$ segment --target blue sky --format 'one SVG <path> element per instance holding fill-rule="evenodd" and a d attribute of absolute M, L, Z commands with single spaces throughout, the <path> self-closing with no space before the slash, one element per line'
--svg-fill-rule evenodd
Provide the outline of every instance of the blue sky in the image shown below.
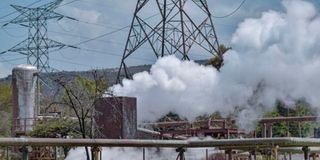
<path fill-rule="evenodd" d="M 80 22 L 73 21 L 68 19 L 64 19 L 59 21 L 54 20 L 49 22 L 48 27 L 49 38 L 71 45 L 121 28 L 130 24 L 136 0 L 79 0 L 69 4 L 73 0 L 65 0 L 62 4 L 63 6 L 58 8 L 56 12 L 61 13 L 67 16 L 73 17 L 80 20 Z M 65 49 L 50 54 L 50 65 L 59 70 L 87 70 L 91 69 L 117 67 L 119 66 L 128 30 L 128 28 L 122 31 L 114 33 L 91 42 L 78 46 L 85 49 Z M 253 18 L 261 16 L 262 12 L 270 10 L 280 11 L 284 9 L 281 4 L 281 0 L 247 0 L 241 8 L 232 16 L 225 18 L 213 18 L 220 43 L 221 42 L 228 45 L 232 35 L 236 29 L 238 24 L 247 18 Z M 27 30 L 17 25 L 12 24 L 0 29 L 0 51 L 4 51 L 10 48 L 16 44 L 27 38 Z M 238 7 L 242 0 L 208 0 L 209 6 L 214 15 L 219 17 L 228 14 Z M 4 77 L 10 74 L 12 68 L 18 64 L 26 63 L 26 59 L 18 59 L 24 57 L 16 53 L 7 53 L 0 56 L 0 77 Z M 25 6 L 38 0 L 0 0 L 0 18 L 14 11 L 10 4 Z M 147 50 L 139 55 L 134 55 L 139 58 L 129 60 L 131 65 L 155 63 L 155 59 L 149 55 Z M 18 12 L 0 19 L 0 26 L 8 21 L 16 17 Z M 52 1 L 48 0 L 43 0 L 33 5 L 34 7 Z M 196 59 L 203 59 L 208 57 L 193 57 Z M 88 49 L 97 51 L 99 52 L 87 51 Z M 318 1 L 314 0 L 313 3 L 319 3 Z M 319 4 L 315 5 L 319 8 Z"/>

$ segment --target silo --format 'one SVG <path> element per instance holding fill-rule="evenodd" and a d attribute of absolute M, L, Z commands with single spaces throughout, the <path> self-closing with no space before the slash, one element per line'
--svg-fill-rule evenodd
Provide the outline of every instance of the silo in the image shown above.
<path fill-rule="evenodd" d="M 14 68 L 12 72 L 12 80 L 13 102 L 13 131 L 14 135 L 24 134 L 28 131 L 32 131 L 34 125 L 34 121 L 36 117 L 36 113 L 37 113 L 35 96 L 36 92 L 37 78 L 37 68 L 31 65 L 23 64 Z"/>

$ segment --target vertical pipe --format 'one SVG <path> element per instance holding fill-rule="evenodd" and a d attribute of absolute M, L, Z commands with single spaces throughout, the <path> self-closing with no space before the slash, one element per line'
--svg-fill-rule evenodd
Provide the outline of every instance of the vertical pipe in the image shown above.
<path fill-rule="evenodd" d="M 183 148 L 178 148 L 177 147 L 176 152 L 178 152 L 178 154 L 179 160 L 185 160 L 184 153 L 186 150 Z"/>
<path fill-rule="evenodd" d="M 207 148 L 206 150 L 206 160 L 208 160 L 209 159 L 208 150 Z"/>
<path fill-rule="evenodd" d="M 292 153 L 289 153 L 289 160 L 292 160 Z"/>
<path fill-rule="evenodd" d="M 145 160 L 145 148 L 143 148 L 143 160 Z"/>
<path fill-rule="evenodd" d="M 301 126 L 300 122 L 298 122 L 299 135 L 299 137 L 302 137 Z"/>
<path fill-rule="evenodd" d="M 312 160 L 316 160 L 317 158 L 317 154 L 316 153 L 312 153 Z"/>
<path fill-rule="evenodd" d="M 232 160 L 232 150 L 225 150 L 226 158 L 226 160 Z"/>
<path fill-rule="evenodd" d="M 102 159 L 102 149 L 101 147 L 100 155 L 100 159 Z"/>
<path fill-rule="evenodd" d="M 286 152 L 282 155 L 284 156 L 284 160 L 287 160 L 287 153 Z"/>
<path fill-rule="evenodd" d="M 265 138 L 266 138 L 266 129 L 267 131 L 266 123 L 263 123 L 262 126 L 262 137 Z"/>
<path fill-rule="evenodd" d="M 227 129 L 227 139 L 230 139 L 230 131 L 231 130 Z"/>
<path fill-rule="evenodd" d="M 271 150 L 271 159 L 274 160 L 278 160 L 278 146 L 273 146 Z"/>
<path fill-rule="evenodd" d="M 302 151 L 304 152 L 304 160 L 308 160 L 309 158 L 309 152 L 310 150 L 308 146 L 304 146 L 306 147 L 302 147 Z"/>
<path fill-rule="evenodd" d="M 54 147 L 54 153 L 55 151 L 54 160 L 57 160 L 57 156 L 58 152 L 57 151 L 57 147 Z"/>
<path fill-rule="evenodd" d="M 23 146 L 22 151 L 22 160 L 29 160 L 29 151 L 28 146 Z"/>
<path fill-rule="evenodd" d="M 269 124 L 268 128 L 269 134 L 268 138 L 269 137 L 270 138 L 274 137 L 273 136 L 272 124 Z"/>
<path fill-rule="evenodd" d="M 91 152 L 92 150 L 93 158 L 95 160 L 101 160 L 101 148 L 99 147 L 92 147 Z"/>
<path fill-rule="evenodd" d="M 6 153 L 7 160 L 9 160 L 9 146 L 6 147 L 7 155 Z"/>
<path fill-rule="evenodd" d="M 289 128 L 290 126 L 288 121 L 287 124 L 287 129 L 286 136 L 289 137 L 290 131 L 289 133 Z"/>

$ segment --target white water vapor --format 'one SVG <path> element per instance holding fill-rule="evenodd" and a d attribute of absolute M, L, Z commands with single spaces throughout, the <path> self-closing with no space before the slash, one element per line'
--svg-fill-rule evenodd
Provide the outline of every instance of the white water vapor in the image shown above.
<path fill-rule="evenodd" d="M 219 111 L 223 113 L 232 113 L 237 105 L 245 108 L 238 114 L 239 124 L 241 128 L 252 129 L 256 120 L 262 116 L 262 110 L 267 110 L 273 107 L 276 100 L 282 100 L 290 105 L 295 99 L 304 98 L 314 107 L 318 107 L 320 103 L 320 59 L 319 55 L 320 47 L 320 17 L 318 11 L 312 3 L 302 0 L 284 0 L 283 5 L 286 11 L 282 12 L 272 10 L 262 13 L 261 17 L 247 19 L 240 23 L 232 38 L 232 44 L 233 50 L 228 53 L 225 58 L 225 65 L 219 73 L 212 68 L 203 66 L 192 62 L 183 62 L 173 56 L 165 57 L 157 61 L 152 67 L 150 73 L 146 72 L 139 73 L 134 75 L 132 80 L 123 80 L 123 86 L 118 85 L 111 87 L 116 95 L 137 97 L 138 103 L 138 116 L 140 121 L 147 120 L 155 120 L 170 111 L 176 112 L 190 120 L 201 114 Z M 258 85 L 263 86 L 257 90 Z M 264 108 L 258 107 L 262 104 Z"/>
<path fill-rule="evenodd" d="M 142 148 L 102 148 L 102 158 L 100 159 L 117 160 L 142 160 L 143 158 L 143 152 Z M 161 160 L 176 159 L 176 158 L 178 154 L 175 150 L 174 148 L 146 148 L 145 151 L 145 158 L 149 160 Z M 206 155 L 206 149 L 202 148 L 197 148 L 199 149 L 187 149 L 185 153 L 186 160 L 193 159 L 204 159 Z M 85 152 L 85 148 L 75 148 L 70 151 L 69 154 L 65 160 L 86 160 Z M 211 154 L 220 153 L 220 151 L 213 149 L 208 149 L 208 153 Z"/>

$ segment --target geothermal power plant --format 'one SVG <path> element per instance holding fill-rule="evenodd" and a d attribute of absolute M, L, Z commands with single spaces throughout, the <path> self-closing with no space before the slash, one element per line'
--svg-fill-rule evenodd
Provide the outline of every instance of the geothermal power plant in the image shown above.
<path fill-rule="evenodd" d="M 214 119 L 195 121 L 191 122 L 187 121 L 176 121 L 152 123 L 144 123 L 138 124 L 137 117 L 137 99 L 133 97 L 109 97 L 99 98 L 96 102 L 94 107 L 98 114 L 93 117 L 100 132 L 95 139 L 51 138 L 34 138 L 28 137 L 27 133 L 33 130 L 33 129 L 41 119 L 54 119 L 58 117 L 54 116 L 45 116 L 37 115 L 36 94 L 36 82 L 38 74 L 37 68 L 30 65 L 19 65 L 13 69 L 12 73 L 13 111 L 13 125 L 12 136 L 15 138 L 0 138 L 0 142 L 1 146 L 17 148 L 21 147 L 26 148 L 23 152 L 25 159 L 59 159 L 61 152 L 59 152 L 59 147 L 82 147 L 87 146 L 92 147 L 92 154 L 94 154 L 94 159 L 100 160 L 102 155 L 103 147 L 135 147 L 141 149 L 141 159 L 145 159 L 145 149 L 150 148 L 171 148 L 177 151 L 178 158 L 182 160 L 186 158 L 184 152 L 188 149 L 202 148 L 206 151 L 197 156 L 207 160 L 216 160 L 220 159 L 237 160 L 235 159 L 247 160 L 258 159 L 263 155 L 273 159 L 281 158 L 291 159 L 292 155 L 299 154 L 303 155 L 304 159 L 317 159 L 319 151 L 317 147 L 320 145 L 319 130 L 315 128 L 314 137 L 308 138 L 286 137 L 273 137 L 272 125 L 275 123 L 287 122 L 286 123 L 294 122 L 317 121 L 318 117 L 314 116 L 294 117 L 284 117 L 266 118 L 260 119 L 259 123 L 262 129 L 262 134 L 259 138 L 255 131 L 248 133 L 235 127 L 235 120 L 231 119 Z M 222 152 L 209 152 L 210 147 L 220 150 Z M 199 139 L 193 140 L 192 137 L 203 137 Z"/>
<path fill-rule="evenodd" d="M 64 24 L 77 22 L 76 29 L 82 23 L 107 28 L 109 24 L 96 24 L 95 12 L 90 10 L 81 15 L 81 9 L 71 8 L 67 13 L 75 12 L 77 17 L 68 16 L 58 12 L 58 8 L 83 1 L 51 0 L 47 3 L 40 0 L 28 5 L 9 5 L 15 10 L 0 19 L 15 14 L 19 15 L 11 20 L 1 22 L 1 30 L 13 25 L 26 28 L 28 34 L 26 39 L 8 49 L 1 48 L 0 58 L 14 53 L 24 56 L 27 64 L 12 64 L 11 75 L 3 79 L 10 90 L 10 94 L 0 89 L 0 116 L 7 117 L 6 122 L 0 122 L 0 160 L 68 160 L 72 159 L 101 160 L 113 159 L 154 160 L 314 160 L 320 159 L 320 134 L 318 110 L 319 96 L 319 70 L 318 53 L 320 15 L 314 4 L 305 0 L 288 1 L 283 0 L 281 11 L 272 11 L 264 12 L 257 18 L 250 18 L 237 25 L 231 38 L 221 43 L 215 24 L 216 19 L 225 19 L 237 14 L 247 2 L 243 0 L 233 12 L 224 16 L 216 16 L 211 7 L 214 2 L 206 0 L 136 0 L 130 25 L 90 38 L 86 34 L 97 35 L 87 28 L 80 34 L 63 33 L 64 36 L 71 36 L 72 43 L 68 44 L 49 38 L 54 33 L 49 26 L 56 22 L 63 29 Z M 66 47 L 68 52 L 83 53 L 87 52 L 118 57 L 117 61 L 113 59 L 104 60 L 104 64 L 117 63 L 118 68 L 84 71 L 61 71 L 51 66 L 51 53 L 59 52 L 64 57 Z M 120 53 L 111 53 L 115 41 L 123 36 L 114 36 L 105 41 L 100 39 L 122 31 L 128 35 L 117 44 L 124 45 Z M 97 41 L 107 44 L 103 50 L 86 48 L 82 45 Z M 123 1 L 109 2 L 123 7 L 113 10 L 125 12 L 125 3 L 131 4 L 131 0 Z M 94 55 L 89 55 L 82 66 L 95 66 Z M 119 15 L 100 16 L 124 21 Z M 78 65 L 75 58 L 69 58 L 71 64 Z M 149 60 L 150 63 L 139 63 L 133 60 Z M 87 16 L 92 22 L 82 20 Z M 309 34 L 309 36 L 299 36 L 295 34 Z M 86 40 L 76 42 L 79 37 Z M 11 62 L 0 60 L 0 68 L 3 62 Z M 90 4 L 107 2 L 89 2 Z M 99 46 L 90 43 L 90 47 Z M 64 23 L 58 23 L 64 18 Z M 66 67 L 60 64 L 59 68 Z"/>

